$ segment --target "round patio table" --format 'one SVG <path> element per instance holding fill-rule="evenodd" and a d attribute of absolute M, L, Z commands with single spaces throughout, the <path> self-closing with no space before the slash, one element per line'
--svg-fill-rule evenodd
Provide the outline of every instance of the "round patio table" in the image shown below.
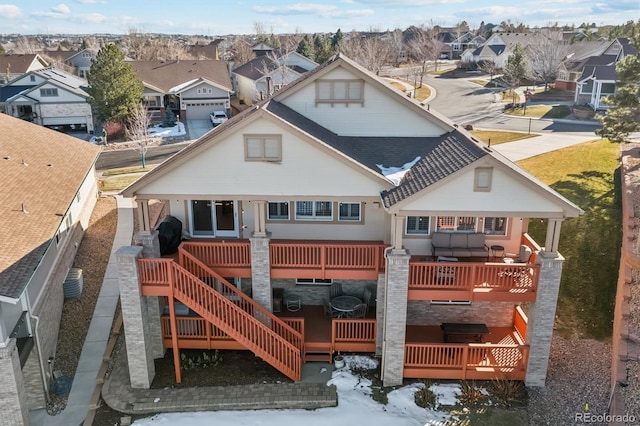
<path fill-rule="evenodd" d="M 330 303 L 333 309 L 338 312 L 339 316 L 343 317 L 352 315 L 354 310 L 356 306 L 362 303 L 362 300 L 357 297 L 353 296 L 345 295 L 341 295 L 343 296 L 338 296 L 331 299 Z"/>

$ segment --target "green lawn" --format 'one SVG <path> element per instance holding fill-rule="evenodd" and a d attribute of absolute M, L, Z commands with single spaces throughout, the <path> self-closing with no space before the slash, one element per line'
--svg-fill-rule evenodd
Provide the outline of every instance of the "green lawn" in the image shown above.
<path fill-rule="evenodd" d="M 133 167 L 114 169 L 107 170 L 102 173 L 103 176 L 112 176 L 125 174 L 138 173 L 143 173 L 147 172 L 153 168 L 153 166 L 148 166 L 144 168 L 137 166 L 138 167 Z"/>
<path fill-rule="evenodd" d="M 508 110 L 507 113 L 512 115 L 540 118 L 562 118 L 568 116 L 571 112 L 569 106 L 565 105 L 534 105 L 526 107 L 526 114 L 524 108 L 516 108 Z"/>
<path fill-rule="evenodd" d="M 144 173 L 139 173 L 137 174 L 130 174 L 122 176 L 114 176 L 105 178 L 100 180 L 99 189 L 104 192 L 120 191 L 144 175 Z"/>
<path fill-rule="evenodd" d="M 491 145 L 495 145 L 538 136 L 537 134 L 531 134 L 516 132 L 497 131 L 481 130 L 474 130 L 470 132 L 470 133 L 483 142 Z"/>
<path fill-rule="evenodd" d="M 520 161 L 518 164 L 583 209 L 586 213 L 578 218 L 567 219 L 562 223 L 560 246 L 560 253 L 567 259 L 564 263 L 557 312 L 556 328 L 565 338 L 574 335 L 603 339 L 611 337 L 613 315 L 621 245 L 621 190 L 619 172 L 619 145 L 605 140 L 597 140 Z M 537 242 L 544 244 L 546 232 L 546 221 L 532 220 L 529 225 L 529 232 Z"/>

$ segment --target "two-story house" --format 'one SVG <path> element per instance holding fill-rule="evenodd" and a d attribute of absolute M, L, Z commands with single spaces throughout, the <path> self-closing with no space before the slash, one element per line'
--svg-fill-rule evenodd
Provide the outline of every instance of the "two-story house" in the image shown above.
<path fill-rule="evenodd" d="M 98 147 L 73 137 L 0 113 L 0 178 L 3 183 L 0 192 L 0 211 L 3 217 L 0 227 L 4 239 L 0 255 L 0 375 L 2 383 L 0 394 L 0 416 L 2 424 L 21 425 L 29 424 L 28 409 L 45 408 L 52 381 L 51 373 L 55 370 L 55 353 L 64 300 L 63 284 L 72 264 L 79 244 L 86 229 L 97 198 L 97 181 L 94 166 L 100 151 Z"/>
<path fill-rule="evenodd" d="M 582 214 L 581 209 L 432 109 L 407 97 L 345 56 L 338 55 L 264 101 L 228 120 L 125 189 L 122 195 L 136 198 L 141 226 L 135 237 L 138 245 L 118 250 L 121 297 L 131 384 L 135 387 L 149 387 L 154 375 L 154 358 L 163 356 L 165 348 L 173 348 L 177 382 L 181 380 L 179 353 L 183 348 L 249 349 L 291 378 L 299 381 L 301 365 L 308 360 L 331 360 L 332 352 L 368 352 L 382 357 L 382 378 L 385 385 L 398 385 L 405 378 L 485 379 L 504 378 L 523 380 L 530 386 L 544 386 L 563 260 L 557 249 L 562 221 Z M 179 220 L 189 240 L 181 243 L 176 256 L 160 258 L 159 240 L 149 215 L 149 200 L 164 200 L 168 213 Z M 548 220 L 546 240 L 539 244 L 526 232 L 529 219 Z"/>
<path fill-rule="evenodd" d="M 37 54 L 4 54 L 0 56 L 0 85 L 8 83 L 8 82 L 29 72 L 45 68 L 49 66 L 46 60 Z"/>

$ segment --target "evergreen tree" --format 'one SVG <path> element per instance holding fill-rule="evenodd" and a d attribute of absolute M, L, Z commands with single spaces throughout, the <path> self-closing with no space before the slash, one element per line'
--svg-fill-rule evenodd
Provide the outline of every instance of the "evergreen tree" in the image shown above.
<path fill-rule="evenodd" d="M 603 128 L 595 132 L 600 136 L 605 137 L 615 142 L 623 142 L 628 136 L 631 133 L 640 131 L 640 52 L 633 55 L 628 55 L 616 65 L 616 70 L 618 78 L 616 85 L 616 94 L 607 98 L 607 103 L 613 105 L 608 111 L 607 115 L 602 117 Z M 636 38 L 634 45 L 640 48 L 640 39 Z"/>
<path fill-rule="evenodd" d="M 114 120 L 119 121 L 126 121 L 135 107 L 143 99 L 143 84 L 136 76 L 130 64 L 124 61 L 125 56 L 115 44 L 109 44 L 100 49 L 95 60 L 91 66 L 88 78 L 90 101 L 95 116 L 102 121 Z"/>
<path fill-rule="evenodd" d="M 338 29 L 331 39 L 331 47 L 335 53 L 336 52 L 338 51 L 341 43 L 344 38 L 344 36 L 340 29 Z"/>
<path fill-rule="evenodd" d="M 313 44 L 310 39 L 308 34 L 305 34 L 303 38 L 298 45 L 297 52 L 298 53 L 312 60 L 315 60 L 315 53 Z"/>
<path fill-rule="evenodd" d="M 326 62 L 334 53 L 331 47 L 331 41 L 327 38 L 320 38 L 317 34 L 314 38 L 315 61 L 320 64 Z"/>

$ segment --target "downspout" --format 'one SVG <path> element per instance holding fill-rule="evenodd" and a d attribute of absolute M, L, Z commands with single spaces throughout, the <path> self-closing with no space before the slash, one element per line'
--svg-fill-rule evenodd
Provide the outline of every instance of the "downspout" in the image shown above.
<path fill-rule="evenodd" d="M 40 320 L 39 316 L 34 315 L 32 309 L 30 301 L 28 295 L 27 295 L 26 299 L 29 313 L 29 317 L 35 319 L 36 324 L 32 331 L 35 341 L 38 354 L 38 359 L 41 375 L 45 398 L 47 404 L 51 403 L 50 402 L 49 389 L 46 377 L 46 371 L 44 365 L 43 358 L 43 354 L 41 350 L 41 346 L 40 341 L 38 335 L 38 328 Z M 31 321 L 28 322 L 31 328 Z"/>

